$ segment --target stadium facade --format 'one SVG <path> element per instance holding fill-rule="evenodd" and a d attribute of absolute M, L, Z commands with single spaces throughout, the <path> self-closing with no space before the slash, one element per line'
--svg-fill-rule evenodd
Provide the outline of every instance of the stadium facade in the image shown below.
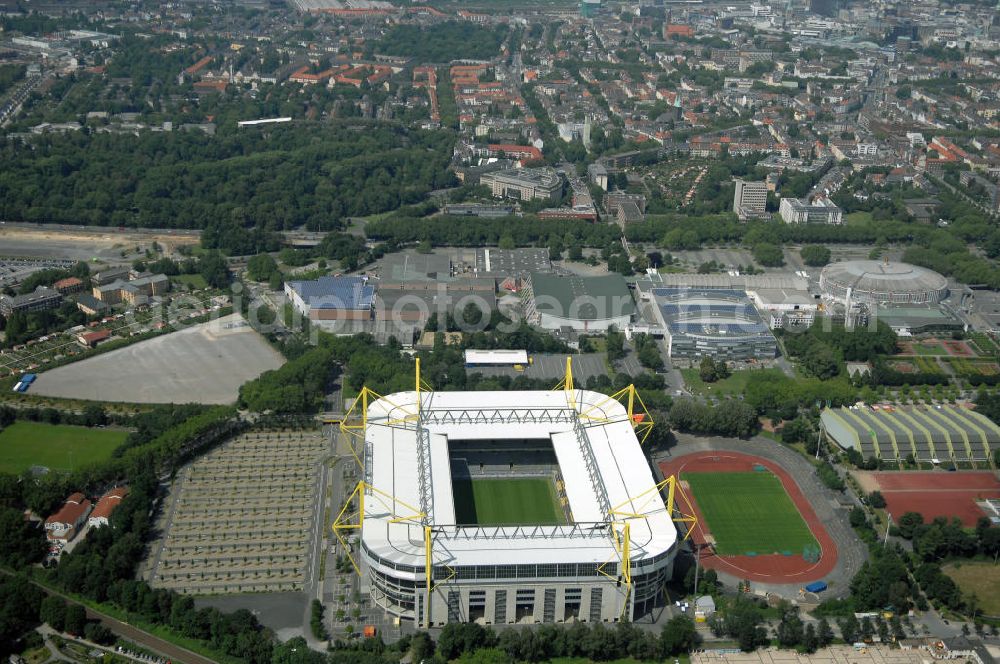
<path fill-rule="evenodd" d="M 470 392 L 401 392 L 384 397 L 363 391 L 356 406 L 365 419 L 354 432 L 364 477 L 355 492 L 357 524 L 343 512 L 333 526 L 343 545 L 347 529 L 361 535 L 351 560 L 368 576 L 372 601 L 393 616 L 427 627 L 453 622 L 477 621 L 489 624 L 632 620 L 653 610 L 671 573 L 679 539 L 673 520 L 693 521 L 693 517 L 674 517 L 674 478 L 657 483 L 637 436 L 652 426 L 634 389 L 610 396 L 573 388 L 569 366 L 566 380 L 554 391 Z M 469 504 L 473 494 L 458 490 L 458 485 L 528 478 L 550 486 L 554 518 L 543 524 L 516 510 L 502 516 L 489 521 L 474 516 L 485 506 Z M 666 504 L 660 490 L 669 487 Z"/>
<path fill-rule="evenodd" d="M 906 263 L 870 260 L 858 260 L 833 263 L 823 268 L 820 278 L 820 288 L 825 295 L 844 304 L 867 304 L 871 305 L 886 304 L 902 305 L 911 304 L 933 304 L 944 300 L 948 294 L 947 279 L 935 271 Z"/>
<path fill-rule="evenodd" d="M 652 288 L 649 293 L 655 304 L 654 311 L 665 332 L 669 357 L 697 358 L 707 355 L 732 359 L 766 359 L 775 357 L 777 350 L 776 340 L 745 292 L 740 290 L 705 288 Z"/>

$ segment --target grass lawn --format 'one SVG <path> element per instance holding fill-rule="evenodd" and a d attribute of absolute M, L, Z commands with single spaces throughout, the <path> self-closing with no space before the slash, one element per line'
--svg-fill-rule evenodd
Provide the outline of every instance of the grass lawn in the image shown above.
<path fill-rule="evenodd" d="M 0 471 L 18 474 L 34 465 L 45 466 L 54 470 L 72 470 L 109 457 L 114 450 L 123 443 L 127 435 L 127 431 L 19 421 L 0 431 Z"/>
<path fill-rule="evenodd" d="M 916 343 L 912 345 L 914 353 L 919 356 L 947 356 L 948 354 L 943 345 L 936 343 Z"/>
<path fill-rule="evenodd" d="M 807 545 L 816 545 L 816 541 L 777 477 L 769 472 L 730 472 L 726 473 L 685 473 L 682 478 L 689 483 L 699 508 L 707 522 L 708 529 L 715 538 L 717 552 L 722 555 L 743 555 L 751 551 L 759 555 L 788 552 L 800 556 Z"/>
<path fill-rule="evenodd" d="M 174 282 L 189 286 L 195 289 L 203 289 L 207 287 L 207 283 L 204 277 L 199 274 L 182 274 L 171 277 Z"/>
<path fill-rule="evenodd" d="M 959 565 L 948 565 L 943 568 L 944 573 L 953 579 L 966 597 L 974 593 L 978 599 L 981 611 L 987 615 L 994 617 L 1000 617 L 1000 565 L 994 565 L 989 562 L 964 562 Z"/>
<path fill-rule="evenodd" d="M 698 369 L 680 369 L 686 388 L 694 394 L 723 396 L 729 394 L 734 395 L 743 394 L 748 380 L 753 375 L 772 375 L 780 377 L 785 375 L 780 369 L 772 368 L 749 369 L 734 371 L 730 377 L 713 383 L 706 383 L 701 380 Z"/>
<path fill-rule="evenodd" d="M 870 212 L 862 211 L 858 211 L 845 215 L 845 220 L 846 224 L 851 225 L 864 224 L 872 221 L 872 215 Z"/>
<path fill-rule="evenodd" d="M 565 517 L 558 503 L 553 482 L 547 478 L 514 478 L 508 479 L 472 479 L 453 480 L 453 488 L 457 523 L 467 525 L 531 525 L 565 523 Z"/>

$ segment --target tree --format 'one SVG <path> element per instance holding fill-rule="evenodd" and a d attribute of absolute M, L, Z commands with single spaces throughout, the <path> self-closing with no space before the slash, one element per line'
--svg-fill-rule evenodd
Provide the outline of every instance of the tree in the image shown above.
<path fill-rule="evenodd" d="M 874 508 L 878 509 L 885 508 L 887 503 L 884 497 L 881 492 L 876 490 L 870 493 L 868 499 L 870 505 Z"/>
<path fill-rule="evenodd" d="M 606 343 L 608 359 L 612 361 L 618 360 L 624 358 L 625 354 L 624 349 L 625 336 L 614 326 L 610 326 L 606 334 Z"/>
<path fill-rule="evenodd" d="M 701 359 L 699 367 L 699 376 L 703 382 L 710 383 L 729 377 L 731 373 L 725 361 L 723 360 L 716 361 L 712 356 L 706 355 Z"/>
<path fill-rule="evenodd" d="M 41 530 L 25 519 L 22 511 L 13 508 L 3 507 L 0 510 L 0 562 L 14 568 L 21 568 L 27 565 L 41 560 L 45 553 L 46 547 L 46 542 Z M 54 489 L 61 493 L 61 489 Z"/>
<path fill-rule="evenodd" d="M 87 622 L 86 612 L 83 606 L 79 604 L 73 603 L 67 606 L 65 615 L 64 626 L 64 631 L 72 635 L 83 636 Z"/>
<path fill-rule="evenodd" d="M 804 442 L 813 438 L 813 431 L 812 427 L 807 419 L 803 417 L 799 417 L 784 424 L 781 430 L 781 436 L 782 442 L 791 444 Z"/>
<path fill-rule="evenodd" d="M 823 344 L 813 344 L 807 351 L 800 356 L 801 365 L 808 373 L 822 380 L 828 380 L 838 375 L 840 371 L 840 362 L 835 352 L 830 346 Z"/>
<path fill-rule="evenodd" d="M 107 424 L 107 416 L 103 407 L 99 404 L 88 404 L 84 409 L 82 414 L 84 423 L 87 427 L 103 426 Z"/>
<path fill-rule="evenodd" d="M 804 263 L 809 266 L 819 267 L 829 264 L 831 257 L 831 252 L 829 248 L 819 245 L 809 245 L 802 248 L 800 254 Z"/>
<path fill-rule="evenodd" d="M 833 631 L 825 616 L 818 621 L 816 632 L 817 642 L 818 647 L 824 647 L 832 643 L 834 636 Z"/>
<path fill-rule="evenodd" d="M 209 252 L 199 261 L 199 272 L 208 284 L 210 286 L 214 288 L 224 288 L 230 285 L 230 273 L 226 262 L 222 255 L 217 252 Z"/>
<path fill-rule="evenodd" d="M 85 625 L 84 632 L 85 638 L 90 641 L 102 645 L 108 645 L 114 642 L 115 636 L 107 627 L 97 622 L 89 622 Z"/>
<path fill-rule="evenodd" d="M 415 662 L 420 662 L 429 659 L 434 655 L 435 647 L 434 642 L 426 632 L 419 631 L 413 635 L 410 642 L 410 661 Z"/>
<path fill-rule="evenodd" d="M 249 278 L 254 281 L 261 282 L 269 281 L 274 274 L 279 272 L 277 263 L 271 255 L 265 253 L 254 256 L 247 261 L 247 270 Z"/>
<path fill-rule="evenodd" d="M 496 633 L 476 623 L 448 623 L 442 630 L 437 643 L 437 653 L 447 661 L 454 659 L 464 652 L 470 652 L 482 648 L 489 648 L 497 645 Z"/>
<path fill-rule="evenodd" d="M 685 615 L 679 615 L 670 619 L 661 631 L 660 640 L 660 647 L 663 656 L 674 656 L 690 652 L 700 643 L 700 638 L 694 623 L 691 618 Z"/>
<path fill-rule="evenodd" d="M 65 601 L 60 597 L 53 595 L 45 597 L 42 601 L 39 611 L 39 619 L 50 626 L 55 631 L 60 632 L 64 632 L 66 611 L 67 607 Z"/>
<path fill-rule="evenodd" d="M 784 265 L 784 259 L 781 247 L 770 243 L 766 243 L 762 242 L 755 245 L 752 251 L 755 260 L 761 265 L 765 267 L 779 267 Z"/>
<path fill-rule="evenodd" d="M 795 647 L 801 643 L 803 639 L 803 623 L 798 613 L 798 609 L 787 605 L 782 608 L 782 616 L 776 631 L 779 643 L 782 647 L 789 648 Z"/>
<path fill-rule="evenodd" d="M 857 641 L 860 634 L 860 626 L 856 617 L 852 613 L 838 620 L 838 626 L 840 630 L 842 638 L 846 643 L 852 643 Z"/>
<path fill-rule="evenodd" d="M 814 623 L 808 623 L 805 628 L 802 640 L 802 646 L 806 653 L 812 653 L 816 651 L 819 645 L 819 641 Z"/>
<path fill-rule="evenodd" d="M 0 655 L 4 656 L 19 651 L 14 649 L 14 643 L 36 624 L 42 597 L 42 591 L 36 587 L 24 576 L 10 576 L 2 575 L 0 579 Z"/>

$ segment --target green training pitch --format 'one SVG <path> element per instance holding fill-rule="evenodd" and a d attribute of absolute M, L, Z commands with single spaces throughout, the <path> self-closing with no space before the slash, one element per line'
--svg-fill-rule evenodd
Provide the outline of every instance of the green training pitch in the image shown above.
<path fill-rule="evenodd" d="M 35 465 L 44 466 L 52 470 L 73 470 L 110 457 L 113 451 L 123 443 L 127 435 L 126 431 L 19 421 L 0 431 L 0 472 L 20 473 Z"/>
<path fill-rule="evenodd" d="M 759 555 L 790 552 L 794 555 L 801 555 L 806 546 L 817 546 L 816 542 L 794 504 L 785 491 L 779 478 L 768 472 L 720 472 L 716 473 L 685 473 L 682 478 L 688 482 L 700 511 L 707 522 L 707 528 L 716 541 L 715 549 L 719 555 L 745 555 L 752 552 Z"/>
<path fill-rule="evenodd" d="M 565 523 L 566 519 L 562 510 L 559 506 L 553 482 L 547 478 L 514 478 L 510 479 L 452 479 L 457 523 L 461 525 L 533 525 Z"/>

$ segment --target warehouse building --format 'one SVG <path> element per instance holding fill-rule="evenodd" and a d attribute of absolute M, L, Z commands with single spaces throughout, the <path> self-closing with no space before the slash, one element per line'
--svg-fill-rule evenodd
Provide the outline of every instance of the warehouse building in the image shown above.
<path fill-rule="evenodd" d="M 858 450 L 864 458 L 875 458 L 895 461 L 904 460 L 911 454 L 917 461 L 937 464 L 944 462 L 987 462 L 1000 447 L 1000 427 L 988 418 L 972 409 L 948 405 L 924 406 L 857 406 L 825 409 L 821 414 L 821 428 L 827 439 L 844 449 Z"/>
<path fill-rule="evenodd" d="M 656 317 L 664 330 L 669 357 L 699 358 L 705 355 L 730 359 L 771 359 L 777 355 L 777 342 L 745 291 L 705 288 L 655 288 L 650 291 Z"/>
<path fill-rule="evenodd" d="M 285 283 L 285 294 L 297 312 L 313 321 L 365 321 L 373 319 L 375 288 L 366 277 L 353 276 L 339 277 L 324 276 L 312 281 L 294 281 Z"/>
<path fill-rule="evenodd" d="M 563 276 L 532 272 L 520 293 L 529 323 L 547 330 L 558 330 L 569 328 L 578 332 L 603 333 L 613 326 L 620 330 L 631 323 L 636 311 L 635 303 L 623 277 L 616 274 L 595 277 Z"/>
<path fill-rule="evenodd" d="M 812 325 L 818 312 L 819 301 L 804 290 L 777 288 L 758 288 L 754 290 L 747 290 L 747 295 L 755 306 L 767 325 L 772 329 L 806 329 Z"/>

